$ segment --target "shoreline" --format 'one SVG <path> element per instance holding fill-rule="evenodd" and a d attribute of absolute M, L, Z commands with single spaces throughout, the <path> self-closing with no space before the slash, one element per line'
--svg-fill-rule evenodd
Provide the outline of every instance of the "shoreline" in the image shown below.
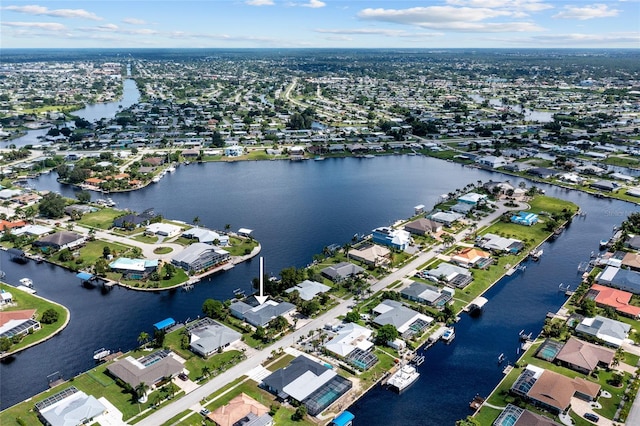
<path fill-rule="evenodd" d="M 54 337 L 64 330 L 70 322 L 71 314 L 68 308 L 61 304 L 45 298 L 36 294 L 29 294 L 48 303 L 61 307 L 66 313 L 66 318 L 63 324 L 60 325 L 60 327 L 49 335 L 18 349 L 8 352 L 0 354 L 0 360 L 16 354 L 21 352 L 27 349 L 40 344 Z M 10 286 L 10 284 L 4 283 Z"/>

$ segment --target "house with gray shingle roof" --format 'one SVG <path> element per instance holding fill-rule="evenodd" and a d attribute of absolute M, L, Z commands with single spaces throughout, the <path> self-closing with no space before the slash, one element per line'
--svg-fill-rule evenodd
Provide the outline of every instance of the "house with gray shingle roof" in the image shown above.
<path fill-rule="evenodd" d="M 629 324 L 624 323 L 598 315 L 593 318 L 586 318 L 577 326 L 575 330 L 577 334 L 582 334 L 600 339 L 606 344 L 615 347 L 620 347 L 625 339 L 627 338 L 631 328 Z"/>
<path fill-rule="evenodd" d="M 373 308 L 373 314 L 376 315 L 373 321 L 377 326 L 393 325 L 405 339 L 425 329 L 433 320 L 433 318 L 415 311 L 405 306 L 400 302 L 388 299 Z"/>
<path fill-rule="evenodd" d="M 205 318 L 197 323 L 193 328 L 189 327 L 190 339 L 190 349 L 201 356 L 206 357 L 223 349 L 236 342 L 240 341 L 242 334 L 209 318 Z"/>
<path fill-rule="evenodd" d="M 321 270 L 321 274 L 326 277 L 335 282 L 337 282 L 347 278 L 358 274 L 364 271 L 364 268 L 349 262 L 342 262 L 337 264 L 329 266 Z"/>

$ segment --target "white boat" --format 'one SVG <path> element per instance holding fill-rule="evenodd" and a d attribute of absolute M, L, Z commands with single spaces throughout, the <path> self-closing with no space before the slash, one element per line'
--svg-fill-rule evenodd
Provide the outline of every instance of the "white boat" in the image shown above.
<path fill-rule="evenodd" d="M 103 348 L 101 348 L 95 351 L 94 352 L 93 359 L 98 362 L 102 360 L 108 356 L 111 352 L 110 350 Z"/>
<path fill-rule="evenodd" d="M 176 168 L 174 166 L 170 166 L 167 170 L 167 172 L 172 173 L 176 171 Z"/>
<path fill-rule="evenodd" d="M 441 338 L 446 343 L 450 343 L 455 337 L 455 329 L 452 327 L 450 327 L 446 329 Z"/>
<path fill-rule="evenodd" d="M 152 182 L 154 183 L 158 183 L 161 179 L 161 176 L 156 176 L 152 178 Z"/>
<path fill-rule="evenodd" d="M 391 376 L 387 382 L 387 384 L 400 392 L 404 391 L 408 387 L 417 380 L 420 374 L 413 365 L 407 364 L 399 369 L 398 371 Z"/>
<path fill-rule="evenodd" d="M 33 283 L 31 279 L 25 277 L 25 278 L 20 279 L 19 282 L 24 286 L 29 288 L 33 288 Z"/>
<path fill-rule="evenodd" d="M 538 250 L 532 250 L 530 253 L 530 255 L 534 261 L 538 261 L 543 254 L 544 253 L 542 249 Z"/>

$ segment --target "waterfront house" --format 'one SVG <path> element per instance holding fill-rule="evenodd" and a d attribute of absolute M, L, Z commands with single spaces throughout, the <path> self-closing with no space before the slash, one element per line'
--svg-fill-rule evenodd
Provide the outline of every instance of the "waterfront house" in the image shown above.
<path fill-rule="evenodd" d="M 330 352 L 339 359 L 343 360 L 349 364 L 363 370 L 367 370 L 379 360 L 372 351 L 374 345 L 371 339 L 373 332 L 371 329 L 361 326 L 355 323 L 348 323 L 338 326 L 335 334 L 328 342 L 324 344 L 325 349 Z"/>
<path fill-rule="evenodd" d="M 387 299 L 373 308 L 372 312 L 375 317 L 372 321 L 378 326 L 393 325 L 402 337 L 406 339 L 410 338 L 414 335 L 419 335 L 425 330 L 427 326 L 433 322 L 433 318 L 429 316 L 422 314 L 407 307 L 400 302 Z"/>
<path fill-rule="evenodd" d="M 491 426 L 562 426 L 562 424 L 556 422 L 551 419 L 530 411 L 508 403 L 505 408 Z"/>
<path fill-rule="evenodd" d="M 443 226 L 441 222 L 438 222 L 430 219 L 424 218 L 420 218 L 406 224 L 405 223 L 404 229 L 412 234 L 419 235 L 427 235 L 432 233 L 436 233 L 441 231 Z"/>
<path fill-rule="evenodd" d="M 556 362 L 569 368 L 587 375 L 598 367 L 608 369 L 613 361 L 615 354 L 615 350 L 580 340 L 574 337 L 570 337 L 555 358 Z"/>
<path fill-rule="evenodd" d="M 425 271 L 426 275 L 437 280 L 441 280 L 454 287 L 460 288 L 464 288 L 473 281 L 473 277 L 470 271 L 462 267 L 443 262 L 433 269 Z"/>
<path fill-rule="evenodd" d="M 365 243 L 355 248 L 349 249 L 349 257 L 353 259 L 361 262 L 369 266 L 378 266 L 390 263 L 390 251 L 388 248 L 375 244 Z"/>
<path fill-rule="evenodd" d="M 528 365 L 513 384 L 510 390 L 513 394 L 526 398 L 532 403 L 554 413 L 566 412 L 569 408 L 571 404 L 571 398 L 576 397 L 588 401 L 593 401 L 598 397 L 601 387 L 599 384 L 577 377 L 572 379 L 555 372 L 531 365 Z"/>
<path fill-rule="evenodd" d="M 302 300 L 308 301 L 313 299 L 317 295 L 329 291 L 331 287 L 321 283 L 314 281 L 309 280 L 305 280 L 295 286 L 285 290 L 286 293 L 290 293 L 294 291 L 298 291 L 299 295 Z"/>
<path fill-rule="evenodd" d="M 229 252 L 218 247 L 202 243 L 195 243 L 186 247 L 186 248 L 172 257 L 171 261 L 172 263 L 190 273 L 196 273 L 204 271 L 228 261 L 230 257 Z"/>
<path fill-rule="evenodd" d="M 637 295 L 640 294 L 640 273 L 635 271 L 619 268 L 621 267 L 609 265 L 597 276 L 595 281 L 599 284 L 608 286 L 633 293 Z"/>
<path fill-rule="evenodd" d="M 465 204 L 469 204 L 473 206 L 480 204 L 487 199 L 487 195 L 473 192 L 470 192 L 456 199 L 460 202 Z"/>
<path fill-rule="evenodd" d="M 314 416 L 318 415 L 348 391 L 353 385 L 351 381 L 337 374 L 336 371 L 326 365 L 301 355 L 290 362 L 288 366 L 279 369 L 263 379 L 262 386 L 282 401 L 292 401 L 306 406 L 309 415 Z"/>
<path fill-rule="evenodd" d="M 51 426 L 72 426 L 99 423 L 101 416 L 107 412 L 107 408 L 93 396 L 85 393 L 72 386 L 45 398 L 45 399 L 35 404 L 35 408 L 44 424 Z"/>
<path fill-rule="evenodd" d="M 242 146 L 236 145 L 232 145 L 234 146 L 229 146 L 224 148 L 224 155 L 230 157 L 238 157 L 243 155 L 244 153 L 244 149 Z"/>
<path fill-rule="evenodd" d="M 547 179 L 555 176 L 559 174 L 560 174 L 560 172 L 556 170 L 547 168 L 539 167 L 534 167 L 536 168 L 531 168 L 526 171 L 527 173 L 540 178 Z"/>
<path fill-rule="evenodd" d="M 268 414 L 270 410 L 264 405 L 244 393 L 242 393 L 232 399 L 225 405 L 208 414 L 206 417 L 218 426 L 272 426 L 274 423 L 273 418 Z"/>
<path fill-rule="evenodd" d="M 476 159 L 475 162 L 482 167 L 495 168 L 501 167 L 509 163 L 508 162 L 507 159 L 501 156 L 494 156 L 491 155 L 487 156 L 483 156 Z"/>
<path fill-rule="evenodd" d="M 12 305 L 13 301 L 13 297 L 11 293 L 3 290 L 0 293 L 0 306 Z"/>
<path fill-rule="evenodd" d="M 179 235 L 182 229 L 179 226 L 167 223 L 157 222 L 159 223 L 152 223 L 146 226 L 146 233 L 152 235 L 156 235 L 169 238 Z"/>
<path fill-rule="evenodd" d="M 173 356 L 170 350 L 163 349 L 149 354 L 137 359 L 128 356 L 115 362 L 106 368 L 109 374 L 127 384 L 135 389 L 141 382 L 153 389 L 156 384 L 165 380 L 176 376 L 184 370 L 183 365 L 177 360 Z"/>
<path fill-rule="evenodd" d="M 636 235 L 634 236 L 630 236 L 625 243 L 626 245 L 627 246 L 631 248 L 636 250 L 640 250 L 640 235 Z"/>
<path fill-rule="evenodd" d="M 452 212 L 437 212 L 428 216 L 427 218 L 432 220 L 443 224 L 448 227 L 449 227 L 459 220 L 465 216 L 463 214 Z"/>
<path fill-rule="evenodd" d="M 329 279 L 334 282 L 339 282 L 345 279 L 356 275 L 363 272 L 364 268 L 349 262 L 342 262 L 337 264 L 329 266 L 321 270 L 321 274 Z"/>
<path fill-rule="evenodd" d="M 450 207 L 450 211 L 461 214 L 465 215 L 470 212 L 475 208 L 475 205 L 463 202 L 458 202 L 458 203 Z"/>
<path fill-rule="evenodd" d="M 67 248 L 71 250 L 81 246 L 86 242 L 86 238 L 84 236 L 68 231 L 60 231 L 36 240 L 33 244 L 35 246 L 43 249 L 50 248 L 54 250 L 61 250 Z"/>
<path fill-rule="evenodd" d="M 640 318 L 640 307 L 629 304 L 633 295 L 632 293 L 610 287 L 604 286 L 597 284 L 593 284 L 584 297 L 594 300 L 597 306 L 602 307 L 610 307 L 615 309 L 619 314 L 633 318 Z"/>
<path fill-rule="evenodd" d="M 511 216 L 511 222 L 522 225 L 529 226 L 535 225 L 539 221 L 538 215 L 533 213 L 527 212 L 519 212 Z"/>
<path fill-rule="evenodd" d="M 373 242 L 383 245 L 391 247 L 398 250 L 405 250 L 409 245 L 411 240 L 410 233 L 404 230 L 398 229 L 394 229 L 387 227 L 380 227 L 373 230 L 372 237 Z"/>
<path fill-rule="evenodd" d="M 240 342 L 242 334 L 222 324 L 207 317 L 203 317 L 194 324 L 187 325 L 187 329 L 190 339 L 190 350 L 203 357 L 207 357 L 224 349 L 235 343 Z"/>
<path fill-rule="evenodd" d="M 480 247 L 495 253 L 510 253 L 515 254 L 521 251 L 525 247 L 522 241 L 515 239 L 502 237 L 495 234 L 488 233 L 476 239 L 476 245 Z"/>
<path fill-rule="evenodd" d="M 620 347 L 628 336 L 631 328 L 630 325 L 625 323 L 597 315 L 595 318 L 584 318 L 580 324 L 575 329 L 576 334 L 598 339 L 607 345 L 614 347 Z"/>
<path fill-rule="evenodd" d="M 449 259 L 455 263 L 466 268 L 477 267 L 482 269 L 487 267 L 494 262 L 490 253 L 487 252 L 474 247 L 467 247 L 460 250 Z"/>
<path fill-rule="evenodd" d="M 609 181 L 602 180 L 591 183 L 589 186 L 594 189 L 598 189 L 598 190 L 611 192 L 619 188 L 619 184 L 615 182 Z"/>
<path fill-rule="evenodd" d="M 136 227 L 149 224 L 150 220 L 156 216 L 152 209 L 148 209 L 140 214 L 126 214 L 122 216 L 115 218 L 112 224 L 112 226 L 117 228 Z"/>
<path fill-rule="evenodd" d="M 401 296 L 409 300 L 419 302 L 438 309 L 443 309 L 446 304 L 452 299 L 452 294 L 437 287 L 417 282 L 413 282 L 408 286 L 400 291 Z"/>
<path fill-rule="evenodd" d="M 640 253 L 631 252 L 627 252 L 624 256 L 621 261 L 621 266 L 634 271 L 640 272 Z"/>
<path fill-rule="evenodd" d="M 159 264 L 157 259 L 135 259 L 120 257 L 111 262 L 109 266 L 113 272 L 121 273 L 125 279 L 139 280 L 144 279 L 157 270 Z"/>
<path fill-rule="evenodd" d="M 27 310 L 9 311 L 8 312 L 0 311 L 0 338 L 11 338 L 14 336 L 19 335 L 23 336 L 29 333 L 40 329 L 41 327 L 40 323 L 35 320 L 36 314 L 36 309 L 25 309 Z"/>
<path fill-rule="evenodd" d="M 222 235 L 214 231 L 210 230 L 206 228 L 195 227 L 183 232 L 182 236 L 189 239 L 194 239 L 201 243 L 209 244 L 213 244 L 221 246 L 229 246 L 229 235 Z"/>
<path fill-rule="evenodd" d="M 287 302 L 277 302 L 273 300 L 268 300 L 262 304 L 258 304 L 255 298 L 251 298 L 246 301 L 237 301 L 231 304 L 229 308 L 232 315 L 256 327 L 265 327 L 274 319 L 279 316 L 283 316 L 294 311 L 296 307 L 292 304 Z"/>

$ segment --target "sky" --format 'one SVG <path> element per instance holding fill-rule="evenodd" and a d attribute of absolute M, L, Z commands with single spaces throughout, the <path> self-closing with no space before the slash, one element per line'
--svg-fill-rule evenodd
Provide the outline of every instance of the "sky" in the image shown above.
<path fill-rule="evenodd" d="M 640 48 L 640 0 L 437 0 L 415 1 L 389 0 L 175 0 L 96 0 L 38 1 L 3 0 L 0 4 L 0 48 Z"/>

